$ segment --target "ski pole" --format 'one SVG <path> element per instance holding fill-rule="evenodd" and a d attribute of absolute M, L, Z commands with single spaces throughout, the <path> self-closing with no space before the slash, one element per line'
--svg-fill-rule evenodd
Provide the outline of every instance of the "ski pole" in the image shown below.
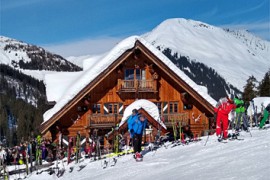
<path fill-rule="evenodd" d="M 208 130 L 208 135 L 205 143 L 204 145 L 205 147 L 207 143 L 209 138 L 209 132 Z"/>

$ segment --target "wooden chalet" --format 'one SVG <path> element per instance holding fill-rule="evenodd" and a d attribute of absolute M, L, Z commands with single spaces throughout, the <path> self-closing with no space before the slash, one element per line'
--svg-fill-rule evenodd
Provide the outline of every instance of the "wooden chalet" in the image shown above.
<path fill-rule="evenodd" d="M 166 133 L 166 131 L 172 131 L 172 124 L 180 121 L 182 125 L 190 125 L 192 131 L 197 135 L 202 135 L 205 131 L 209 129 L 209 120 L 213 117 L 215 100 L 205 93 L 201 92 L 199 87 L 192 81 L 163 54 L 143 39 L 139 37 L 131 37 L 119 44 L 106 56 L 99 63 L 109 60 L 105 68 L 93 76 L 89 75 L 89 82 L 77 92 L 75 96 L 69 99 L 67 103 L 57 102 L 53 108 L 48 111 L 50 115 L 46 117 L 40 127 L 40 130 L 43 136 L 51 138 L 53 141 L 57 141 L 60 133 L 64 136 L 75 136 L 79 130 L 82 136 L 87 137 L 91 135 L 93 129 L 98 129 L 99 136 L 103 136 L 112 130 L 112 128 L 121 121 L 125 110 L 130 104 L 139 99 L 145 99 L 154 103 L 157 107 L 159 111 L 161 120 L 163 121 L 167 129 L 163 129 L 161 133 Z M 153 133 L 157 133 L 157 126 L 148 113 L 141 109 L 152 124 L 154 129 Z M 87 79 L 84 75 L 83 80 Z M 91 71 L 98 71 L 92 69 Z"/>

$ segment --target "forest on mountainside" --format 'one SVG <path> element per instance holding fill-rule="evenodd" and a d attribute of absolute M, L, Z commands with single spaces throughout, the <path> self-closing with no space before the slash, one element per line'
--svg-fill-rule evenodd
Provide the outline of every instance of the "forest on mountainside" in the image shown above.
<path fill-rule="evenodd" d="M 6 65 L 0 64 L 0 126 L 0 141 L 5 144 L 9 146 L 17 145 L 21 140 L 25 140 L 29 137 L 32 131 L 35 135 L 39 134 L 38 126 L 42 123 L 43 119 L 43 113 L 49 108 L 46 102 L 45 90 L 45 86 L 43 82 L 24 74 L 19 71 L 12 68 Z"/>

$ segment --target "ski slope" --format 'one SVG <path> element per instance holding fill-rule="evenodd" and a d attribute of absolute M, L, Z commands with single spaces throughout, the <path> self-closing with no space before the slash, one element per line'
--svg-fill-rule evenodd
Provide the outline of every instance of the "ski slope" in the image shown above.
<path fill-rule="evenodd" d="M 227 143 L 218 143 L 215 135 L 210 136 L 206 145 L 204 147 L 207 137 L 202 137 L 201 141 L 184 146 L 177 146 L 173 148 L 169 146 L 168 148 L 162 147 L 152 152 L 145 154 L 143 162 L 136 162 L 130 154 L 119 158 L 115 166 L 111 167 L 109 162 L 108 167 L 104 169 L 102 167 L 102 161 L 97 161 L 89 163 L 89 158 L 79 164 L 72 163 L 68 165 L 64 162 L 65 173 L 59 179 L 70 179 L 81 180 L 96 179 L 103 180 L 136 179 L 142 180 L 147 179 L 163 180 L 165 179 L 176 180 L 180 179 L 185 180 L 195 179 L 206 180 L 227 179 L 260 180 L 268 180 L 270 176 L 270 128 L 266 130 L 259 130 L 256 128 L 251 129 L 252 138 L 249 132 L 241 132 L 239 137 L 245 140 L 238 140 L 230 141 Z M 58 177 L 54 174 L 49 176 L 47 172 L 43 172 L 42 174 L 37 175 L 34 173 L 27 178 L 33 180 L 49 180 L 58 179 Z M 86 165 L 85 168 L 78 172 L 79 165 Z M 69 174 L 69 166 L 75 166 L 74 170 Z M 11 179 L 19 178 L 14 176 Z M 58 166 L 62 166 L 61 162 Z"/>

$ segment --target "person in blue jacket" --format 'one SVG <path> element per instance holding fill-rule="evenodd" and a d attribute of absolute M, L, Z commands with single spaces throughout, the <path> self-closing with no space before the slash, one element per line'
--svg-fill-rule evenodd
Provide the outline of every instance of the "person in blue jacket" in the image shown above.
<path fill-rule="evenodd" d="M 128 120 L 128 128 L 133 141 L 133 146 L 134 152 L 137 158 L 138 154 L 141 157 L 140 151 L 141 153 L 142 136 L 147 124 L 147 118 L 146 120 L 145 116 L 141 115 L 138 114 L 138 110 L 134 109 L 131 116 Z"/>
<path fill-rule="evenodd" d="M 133 109 L 132 112 L 132 113 L 127 122 L 128 122 L 128 130 L 130 134 L 131 141 L 132 141 L 134 134 L 134 130 L 130 130 L 132 129 L 131 126 L 136 119 L 138 119 L 138 110 L 137 109 Z"/>

